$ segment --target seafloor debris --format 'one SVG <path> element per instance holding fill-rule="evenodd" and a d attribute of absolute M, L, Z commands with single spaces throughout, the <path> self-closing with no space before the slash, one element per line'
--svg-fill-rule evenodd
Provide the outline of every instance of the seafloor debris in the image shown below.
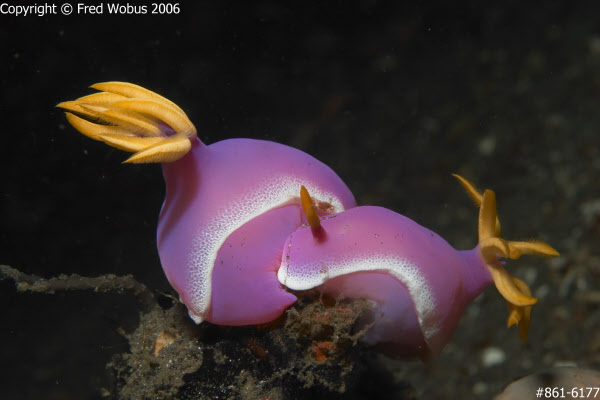
<path fill-rule="evenodd" d="M 148 288 L 130 276 L 120 277 L 109 275 L 91 278 L 74 275 L 48 279 L 26 274 L 7 266 L 0 266 L 0 277 L 14 280 L 19 291 L 50 293 L 67 290 L 92 290 L 96 292 L 132 293 L 137 297 L 141 309 L 139 326 L 132 332 L 120 331 L 130 344 L 129 352 L 115 355 L 107 367 L 113 372 L 114 384 L 110 389 L 98 389 L 105 397 L 113 399 L 282 399 L 360 399 L 368 396 L 380 399 L 414 399 L 413 390 L 406 384 L 394 382 L 392 375 L 374 360 L 371 352 L 358 342 L 364 333 L 352 331 L 356 319 L 370 306 L 366 301 L 343 302 L 315 294 L 305 296 L 281 318 L 269 324 L 251 327 L 226 327 L 205 323 L 196 326 L 188 316 L 185 307 L 172 296 L 162 294 L 154 296 Z"/>
<path fill-rule="evenodd" d="M 172 298 L 162 298 L 162 306 L 142 315 L 139 327 L 131 334 L 123 333 L 130 343 L 131 352 L 115 358 L 110 367 L 114 369 L 118 378 L 116 391 L 123 399 L 146 398 L 169 398 L 175 396 L 182 399 L 227 398 L 238 399 L 263 399 L 342 398 L 354 398 L 360 380 L 371 374 L 362 359 L 367 353 L 358 342 L 361 333 L 352 334 L 352 324 L 368 304 L 364 302 L 340 303 L 316 296 L 306 298 L 279 320 L 270 324 L 253 327 L 223 327 L 205 323 L 197 327 L 189 318 L 184 307 Z M 410 389 L 399 385 L 395 392 L 399 399 L 410 398 Z M 163 341 L 164 332 L 168 332 L 171 342 L 156 354 L 157 342 Z"/>

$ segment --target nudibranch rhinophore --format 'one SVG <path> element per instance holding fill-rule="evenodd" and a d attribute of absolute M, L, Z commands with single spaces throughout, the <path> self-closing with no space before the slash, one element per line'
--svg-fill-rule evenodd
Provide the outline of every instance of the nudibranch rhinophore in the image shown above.
<path fill-rule="evenodd" d="M 427 357 L 440 351 L 450 338 L 465 307 L 492 281 L 509 304 L 508 325 L 518 324 L 522 341 L 526 340 L 531 307 L 536 301 L 526 283 L 505 271 L 503 259 L 515 259 L 524 254 L 558 256 L 557 252 L 546 243 L 538 241 L 522 242 L 508 241 L 501 238 L 494 191 L 480 192 L 464 178 L 454 175 L 479 206 L 479 243 L 473 250 L 457 251 L 438 235 L 404 216 L 383 208 L 370 206 L 357 207 L 353 195 L 341 179 L 326 165 L 299 150 L 272 142 L 248 139 L 231 139 L 207 145 L 200 141 L 195 128 L 182 109 L 162 96 L 138 86 L 122 82 L 108 82 L 91 86 L 101 92 L 57 105 L 66 111 L 67 119 L 78 131 L 91 138 L 134 153 L 126 162 L 140 163 L 161 162 L 167 189 L 157 228 L 157 244 L 164 272 L 195 322 L 209 321 L 220 325 L 249 325 L 270 322 L 297 300 L 292 291 L 313 289 L 337 297 L 369 299 L 374 307 L 359 320 L 359 327 L 368 327 L 365 340 L 380 347 L 389 355 L 396 358 Z"/>
<path fill-rule="evenodd" d="M 92 85 L 101 92 L 57 105 L 67 111 L 67 120 L 82 134 L 120 149 L 136 153 L 125 162 L 140 163 L 161 162 L 166 186 L 166 197 L 160 213 L 157 232 L 157 243 L 162 266 L 167 277 L 188 309 L 190 317 L 198 323 L 204 320 L 223 325 L 246 325 L 270 322 L 280 316 L 287 307 L 296 301 L 296 297 L 284 289 L 277 279 L 283 245 L 289 235 L 303 224 L 304 219 L 298 190 L 303 184 L 311 193 L 320 215 L 334 214 L 356 205 L 353 195 L 344 183 L 328 166 L 299 150 L 275 142 L 247 139 L 228 139 L 207 146 L 199 140 L 194 126 L 178 106 L 158 94 L 133 84 L 121 82 L 108 82 Z"/>

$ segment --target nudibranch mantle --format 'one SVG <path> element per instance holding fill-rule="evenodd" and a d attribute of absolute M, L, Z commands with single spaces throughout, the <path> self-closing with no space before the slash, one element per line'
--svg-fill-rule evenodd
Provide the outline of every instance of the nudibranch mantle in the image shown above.
<path fill-rule="evenodd" d="M 396 289 L 398 297 L 403 290 L 409 291 L 406 298 L 411 299 L 424 340 L 431 352 L 436 353 L 444 346 L 457 324 L 464 309 L 492 280 L 487 268 L 475 251 L 456 251 L 443 238 L 406 217 L 384 208 L 369 206 L 361 206 L 322 219 L 321 224 L 327 235 L 327 239 L 321 242 L 314 240 L 311 229 L 300 229 L 292 234 L 286 242 L 278 277 L 281 283 L 290 289 L 301 290 L 316 288 L 322 292 L 354 298 L 363 296 L 362 289 L 357 295 L 355 287 L 350 290 L 351 278 L 366 285 L 367 274 L 377 274 L 399 281 L 404 288 Z M 369 331 L 367 338 L 377 336 L 379 341 L 397 341 L 377 330 L 385 330 L 385 317 Z M 387 299 L 388 307 L 401 307 L 399 298 Z M 378 292 L 378 287 L 372 287 L 369 292 Z M 408 316 L 402 316 L 403 321 L 409 322 Z M 338 277 L 346 277 L 337 284 Z"/>
<path fill-rule="evenodd" d="M 331 169 L 319 161 L 296 149 L 273 142 L 249 139 L 229 139 L 206 146 L 198 140 L 192 143 L 192 150 L 179 160 L 162 165 L 167 188 L 167 195 L 160 215 L 157 236 L 161 262 L 169 280 L 179 293 L 182 301 L 187 305 L 192 319 L 198 323 L 204 319 L 210 308 L 212 271 L 220 248 L 229 236 L 243 225 L 265 212 L 292 204 L 297 204 L 299 217 L 299 186 L 305 185 L 321 205 L 325 214 L 336 213 L 355 205 L 354 198 L 348 188 Z"/>

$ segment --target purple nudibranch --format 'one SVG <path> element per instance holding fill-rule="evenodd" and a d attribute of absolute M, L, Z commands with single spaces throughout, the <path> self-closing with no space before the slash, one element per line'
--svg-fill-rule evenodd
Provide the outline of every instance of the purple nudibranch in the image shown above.
<path fill-rule="evenodd" d="M 558 256 L 557 252 L 546 243 L 537 241 L 520 242 L 501 239 L 494 192 L 487 189 L 482 195 L 464 178 L 455 176 L 479 206 L 479 243 L 473 250 L 457 251 L 438 235 L 404 216 L 380 207 L 357 206 L 351 191 L 329 167 L 302 151 L 275 142 L 247 139 L 229 139 L 209 145 L 201 143 L 194 126 L 183 111 L 168 99 L 139 86 L 122 82 L 107 82 L 91 86 L 101 92 L 57 105 L 66 111 L 68 121 L 82 134 L 134 154 L 126 162 L 140 163 L 161 162 L 167 189 L 158 224 L 157 243 L 164 272 L 195 322 L 209 321 L 220 325 L 253 325 L 273 321 L 297 300 L 292 291 L 313 289 L 337 297 L 369 299 L 373 309 L 358 322 L 369 327 L 364 340 L 396 358 L 427 357 L 440 351 L 449 340 L 466 306 L 492 281 L 509 304 L 508 325 L 518 324 L 523 342 L 527 335 L 531 306 L 537 302 L 524 282 L 508 274 L 501 259 L 516 258 L 523 254 Z"/>

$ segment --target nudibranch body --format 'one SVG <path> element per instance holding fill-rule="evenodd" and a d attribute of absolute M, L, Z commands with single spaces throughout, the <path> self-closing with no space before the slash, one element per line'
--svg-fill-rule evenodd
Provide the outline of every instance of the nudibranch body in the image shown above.
<path fill-rule="evenodd" d="M 314 289 L 338 297 L 369 299 L 374 307 L 358 323 L 367 329 L 365 341 L 381 346 L 389 355 L 399 358 L 418 357 L 425 358 L 440 351 L 450 338 L 465 308 L 492 280 L 509 305 L 508 325 L 518 324 L 522 340 L 526 339 L 531 307 L 537 301 L 523 281 L 508 274 L 503 259 L 516 258 L 523 254 L 554 256 L 559 255 L 551 246 L 539 241 L 519 242 L 501 239 L 494 192 L 487 190 L 482 194 L 463 178 L 455 176 L 479 206 L 479 244 L 471 251 L 457 251 L 438 235 L 403 216 L 386 209 L 369 206 L 357 207 L 353 195 L 341 179 L 326 165 L 299 150 L 272 142 L 248 139 L 229 139 L 206 146 L 198 139 L 195 127 L 180 108 L 165 98 L 138 86 L 120 82 L 110 82 L 91 86 L 102 92 L 58 105 L 66 110 L 69 122 L 83 134 L 117 148 L 136 153 L 126 162 L 161 162 L 167 189 L 158 224 L 157 241 L 161 262 L 166 275 L 195 322 L 208 321 L 224 325 L 245 325 L 265 323 L 275 319 L 297 299 L 289 290 Z"/>
<path fill-rule="evenodd" d="M 198 323 L 204 320 L 219 324 L 244 325 L 269 322 L 278 317 L 297 298 L 283 289 L 276 276 L 284 240 L 304 222 L 299 200 L 299 187 L 304 184 L 312 193 L 321 215 L 331 214 L 355 206 L 354 196 L 340 178 L 327 166 L 304 152 L 278 143 L 248 139 L 229 139 L 206 146 L 196 137 L 196 130 L 183 111 L 165 98 L 138 86 L 120 82 L 110 82 L 91 86 L 102 91 L 58 106 L 66 110 L 69 122 L 84 135 L 121 149 L 136 152 L 127 162 L 162 162 L 167 194 L 159 218 L 157 237 L 159 253 L 164 272 L 186 306 L 192 319 Z"/>
<path fill-rule="evenodd" d="M 191 151 L 179 160 L 162 165 L 167 188 L 166 198 L 160 215 L 157 236 L 160 258 L 167 277 L 189 309 L 191 317 L 197 322 L 206 319 L 214 323 L 230 325 L 244 325 L 268 322 L 278 317 L 296 298 L 281 287 L 276 277 L 285 238 L 303 224 L 303 216 L 299 201 L 299 187 L 304 184 L 309 187 L 324 214 L 335 213 L 355 205 L 354 198 L 348 188 L 330 168 L 299 150 L 272 142 L 248 139 L 229 139 L 206 146 L 198 140 L 193 141 Z"/>
<path fill-rule="evenodd" d="M 439 352 L 449 340 L 466 306 L 493 282 L 509 304 L 510 313 L 507 325 L 519 324 L 522 341 L 526 340 L 531 306 L 537 302 L 524 282 L 508 274 L 499 258 L 517 258 L 524 254 L 556 256 L 557 252 L 545 243 L 537 241 L 523 242 L 508 241 L 500 238 L 500 224 L 496 215 L 495 193 L 488 189 L 482 196 L 470 182 L 459 176 L 455 176 L 480 206 L 479 223 L 479 244 L 473 250 L 457 251 L 440 236 L 406 217 L 384 208 L 369 206 L 356 207 L 312 222 L 310 228 L 303 227 L 292 234 L 286 241 L 278 276 L 281 283 L 292 290 L 306 290 L 315 288 L 321 292 L 337 297 L 370 299 L 374 304 L 371 314 L 362 319 L 361 326 L 370 326 L 365 337 L 366 342 L 379 345 L 389 356 L 399 358 L 415 357 L 426 358 Z"/>
<path fill-rule="evenodd" d="M 378 305 L 367 322 L 376 322 L 367 333 L 365 341 L 386 347 L 386 353 L 421 356 L 430 350 L 435 353 L 444 346 L 455 328 L 464 308 L 493 280 L 476 250 L 458 252 L 438 235 L 404 216 L 380 207 L 363 206 L 348 210 L 320 221 L 328 239 L 321 241 L 314 240 L 310 229 L 299 229 L 287 239 L 278 275 L 281 282 L 290 289 L 303 290 L 315 288 L 334 297 L 363 298 L 370 299 Z"/>

